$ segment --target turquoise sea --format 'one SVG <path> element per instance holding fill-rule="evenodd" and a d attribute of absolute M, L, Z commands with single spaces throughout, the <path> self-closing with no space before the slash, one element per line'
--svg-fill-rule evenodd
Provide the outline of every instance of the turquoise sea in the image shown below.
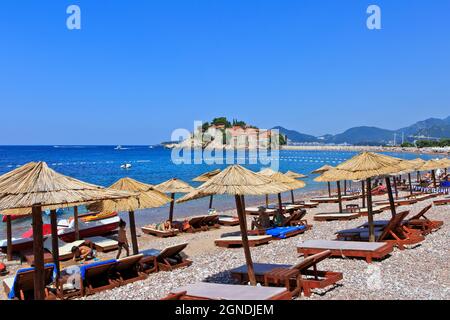
<path fill-rule="evenodd" d="M 146 183 L 157 184 L 174 177 L 184 180 L 195 187 L 200 184 L 191 180 L 204 172 L 218 168 L 222 169 L 227 165 L 187 164 L 175 165 L 171 159 L 171 150 L 158 146 L 153 147 L 145 146 L 125 146 L 120 150 L 116 150 L 114 146 L 0 146 L 0 175 L 31 161 L 46 161 L 51 168 L 63 174 L 88 182 L 103 186 L 109 186 L 119 179 L 127 176 Z M 356 152 L 316 151 L 283 151 L 279 152 L 279 167 L 282 172 L 290 170 L 309 175 L 305 180 L 307 185 L 304 189 L 298 190 L 297 194 L 322 188 L 326 185 L 313 181 L 314 175 L 308 174 L 313 170 L 325 164 L 335 165 L 352 157 Z M 175 205 L 175 217 L 180 217 L 206 213 L 209 199 L 200 199 L 193 201 Z M 164 220 L 168 213 L 168 206 L 160 208 L 143 210 L 136 214 L 137 224 L 141 225 Z M 31 227 L 31 219 L 13 220 L 13 236 L 18 236 Z M 225 196 L 216 196 L 214 202 L 214 207 L 219 210 L 234 208 L 234 203 L 232 198 Z M 410 160 L 419 156 L 424 159 L 431 159 L 433 155 L 422 155 L 402 153 L 387 153 L 391 155 Z M 248 197 L 247 204 L 260 202 L 264 202 L 263 198 L 253 197 Z M 6 238 L 5 224 L 0 222 L 0 239 Z M 244 165 L 254 171 L 260 170 L 263 166 L 256 164 Z M 130 163 L 132 168 L 126 169 L 120 168 L 123 163 Z M 71 215 L 70 209 L 60 217 Z M 44 223 L 49 218 L 44 217 Z M 123 214 L 125 220 L 127 215 Z"/>

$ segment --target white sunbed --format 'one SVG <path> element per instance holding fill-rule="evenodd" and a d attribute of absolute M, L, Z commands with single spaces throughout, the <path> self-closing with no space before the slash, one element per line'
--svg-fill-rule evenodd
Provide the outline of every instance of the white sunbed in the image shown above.
<path fill-rule="evenodd" d="M 241 246 L 242 246 L 242 237 L 240 236 L 228 236 L 226 237 L 220 238 L 215 240 L 215 245 L 220 247 Z M 250 247 L 251 247 L 263 244 L 267 244 L 272 238 L 272 236 L 268 235 L 248 235 L 248 242 Z"/>
<path fill-rule="evenodd" d="M 185 292 L 185 296 L 188 296 L 216 300 L 263 300 L 286 299 L 291 299 L 290 295 L 286 288 L 280 287 L 256 286 L 221 284 L 215 283 L 200 282 L 192 284 L 170 291 L 174 294 Z"/>
<path fill-rule="evenodd" d="M 319 213 L 314 215 L 314 220 L 319 221 L 324 221 L 343 220 L 349 220 L 358 218 L 361 214 L 359 212 L 349 213 L 329 212 L 331 213 Z"/>
<path fill-rule="evenodd" d="M 73 242 L 67 243 L 59 239 L 58 238 L 59 255 L 59 259 L 62 260 L 66 260 L 72 258 L 73 254 L 71 250 L 72 250 L 73 247 L 78 247 L 82 245 L 85 241 L 86 240 L 77 240 Z M 49 238 L 44 241 L 44 248 L 48 250 L 48 251 L 52 253 L 53 252 L 52 245 L 52 240 L 53 239 Z"/>
<path fill-rule="evenodd" d="M 95 246 L 97 250 L 101 252 L 106 251 L 114 250 L 118 248 L 118 241 L 103 237 L 98 236 L 96 237 L 85 238 L 85 241 L 88 240 L 94 243 Z"/>

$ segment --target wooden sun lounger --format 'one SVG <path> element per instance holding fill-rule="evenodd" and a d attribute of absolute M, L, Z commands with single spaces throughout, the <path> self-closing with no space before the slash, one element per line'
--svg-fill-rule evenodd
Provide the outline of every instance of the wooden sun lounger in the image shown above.
<path fill-rule="evenodd" d="M 390 205 L 388 204 L 384 204 L 386 205 L 376 205 L 372 207 L 372 212 L 373 214 L 377 214 L 382 212 L 388 209 L 390 209 Z M 367 216 L 368 214 L 368 209 L 367 207 L 365 208 L 360 208 L 360 215 L 363 216 Z"/>
<path fill-rule="evenodd" d="M 245 210 L 246 214 L 253 215 L 259 215 L 259 207 L 246 207 Z M 266 208 L 265 211 L 269 216 L 271 216 L 278 212 L 278 209 L 276 209 Z"/>
<path fill-rule="evenodd" d="M 219 247 L 223 247 L 227 248 L 234 247 L 238 247 L 242 246 L 242 240 L 241 236 L 228 236 L 230 237 L 226 237 L 220 238 L 215 240 L 215 245 Z M 248 238 L 248 242 L 250 247 L 253 247 L 269 243 L 272 238 L 270 235 L 249 235 Z"/>
<path fill-rule="evenodd" d="M 410 205 L 414 204 L 418 202 L 418 200 L 414 198 L 410 198 L 410 199 L 405 198 L 403 199 L 394 200 L 394 204 L 397 206 L 403 206 Z M 389 205 L 389 201 L 381 201 L 375 203 L 376 206 L 381 205 Z"/>
<path fill-rule="evenodd" d="M 85 238 L 85 240 L 89 240 L 90 241 L 94 244 L 97 251 L 102 252 L 106 252 L 110 251 L 115 250 L 118 248 L 118 241 L 103 237 L 98 236 L 96 237 Z"/>
<path fill-rule="evenodd" d="M 117 262 L 116 260 L 108 260 L 106 261 L 97 262 L 81 266 L 84 271 L 84 277 L 82 277 L 81 286 L 81 291 L 80 289 L 81 296 L 90 295 L 102 291 L 111 289 L 118 286 L 119 284 L 115 279 L 113 271 Z"/>
<path fill-rule="evenodd" d="M 235 226 L 239 225 L 239 221 L 238 217 L 221 215 L 220 217 L 219 215 L 219 224 L 226 226 Z"/>
<path fill-rule="evenodd" d="M 318 202 L 306 201 L 295 201 L 293 204 L 299 206 L 299 208 L 305 209 L 306 208 L 316 208 L 319 204 Z M 283 203 L 283 205 L 293 205 L 291 204 L 293 203 Z"/>
<path fill-rule="evenodd" d="M 33 266 L 34 266 L 34 252 L 32 248 L 30 249 L 29 249 L 21 251 L 21 256 L 24 262 L 25 261 L 28 265 Z M 50 251 L 44 250 L 44 263 L 49 263 L 53 262 L 53 257 Z"/>
<path fill-rule="evenodd" d="M 147 274 L 141 271 L 140 262 L 144 255 L 139 253 L 138 255 L 134 255 L 119 259 L 114 267 L 114 272 L 116 273 L 118 285 L 123 285 L 137 281 L 147 279 Z"/>
<path fill-rule="evenodd" d="M 164 230 L 158 230 L 153 228 L 149 226 L 143 226 L 145 227 L 141 227 L 142 232 L 146 234 L 152 235 L 154 236 L 163 238 L 168 237 L 172 237 L 177 235 L 181 232 L 177 229 L 168 230 L 162 231 Z"/>
<path fill-rule="evenodd" d="M 431 209 L 432 205 L 430 204 L 421 210 L 419 213 L 407 220 L 406 225 L 406 227 L 413 229 L 417 229 L 421 231 L 423 235 L 429 234 L 433 231 L 438 229 L 441 228 L 444 223 L 443 221 L 433 220 L 431 220 L 425 216 L 425 213 L 429 211 Z"/>
<path fill-rule="evenodd" d="M 311 296 L 311 289 L 318 288 L 324 288 L 335 284 L 337 281 L 342 280 L 343 276 L 341 272 L 321 271 L 317 271 L 317 264 L 321 261 L 331 256 L 331 251 L 327 250 L 305 258 L 301 262 L 296 265 L 269 264 L 255 263 L 253 265 L 257 282 L 263 282 L 265 286 L 274 285 L 283 285 L 291 292 L 293 296 L 300 295 L 303 290 L 305 296 Z M 230 271 L 233 278 L 242 283 L 249 282 L 247 266 L 243 265 Z"/>
<path fill-rule="evenodd" d="M 320 204 L 321 203 L 338 203 L 339 201 L 340 200 L 336 197 L 320 197 L 316 198 L 310 199 L 311 202 L 315 202 Z"/>
<path fill-rule="evenodd" d="M 73 242 L 67 243 L 63 242 L 62 240 L 58 239 L 59 253 L 59 260 L 62 261 L 68 260 L 73 258 L 72 248 L 74 247 L 78 247 L 84 244 L 86 240 L 77 240 Z M 48 238 L 44 243 L 44 248 L 50 252 L 50 253 L 54 252 L 52 250 L 52 242 L 51 238 Z"/>
<path fill-rule="evenodd" d="M 157 271 L 171 271 L 175 269 L 190 266 L 193 262 L 187 259 L 182 255 L 182 251 L 187 247 L 187 243 L 180 244 L 168 247 L 162 250 L 152 249 L 145 250 L 141 252 L 144 256 L 141 261 L 141 265 L 146 273 Z"/>
<path fill-rule="evenodd" d="M 327 221 L 346 220 L 344 221 L 355 219 L 359 217 L 360 213 L 357 212 L 353 213 L 341 213 L 338 212 L 334 213 L 319 213 L 314 215 L 313 219 L 316 221 Z"/>
<path fill-rule="evenodd" d="M 409 245 L 418 243 L 424 240 L 423 235 L 407 228 L 403 224 L 403 220 L 409 213 L 409 211 L 405 211 L 397 214 L 389 220 L 387 224 L 380 225 L 379 228 L 375 228 L 375 235 L 376 241 L 387 242 L 397 246 L 401 250 L 405 249 L 403 245 Z M 359 241 L 368 241 L 369 235 L 369 229 L 363 226 L 358 227 L 360 228 L 344 230 L 337 232 L 338 239 L 347 240 L 347 239 Z"/>
<path fill-rule="evenodd" d="M 219 216 L 217 215 L 207 215 L 202 221 L 202 225 L 208 229 L 213 228 L 220 228 L 219 220 Z"/>
<path fill-rule="evenodd" d="M 190 228 L 185 232 L 193 233 L 197 232 L 204 231 L 208 230 L 208 228 L 204 223 L 208 216 L 198 216 L 196 217 L 192 217 L 189 221 Z"/>
<path fill-rule="evenodd" d="M 14 299 L 23 300 L 30 300 L 34 298 L 34 279 L 35 269 L 24 271 L 23 272 L 19 269 L 15 276 L 3 279 L 3 284 L 4 290 L 7 296 L 9 295 L 14 286 Z M 54 265 L 44 267 L 45 295 L 45 300 L 52 300 L 56 298 L 47 288 L 53 281 L 53 277 Z"/>
<path fill-rule="evenodd" d="M 286 288 L 238 285 L 223 284 L 213 283 L 199 282 L 194 284 L 188 285 L 174 290 L 166 297 L 161 300 L 291 300 L 292 297 L 290 292 Z"/>
<path fill-rule="evenodd" d="M 367 263 L 371 263 L 373 259 L 382 259 L 391 253 L 393 250 L 392 244 L 385 242 L 371 242 L 349 241 L 327 240 L 307 240 L 300 245 L 297 249 L 298 253 L 302 253 L 305 257 L 314 254 L 322 252 L 326 250 L 330 250 L 333 257 L 350 258 L 365 258 Z"/>
<path fill-rule="evenodd" d="M 437 200 L 434 200 L 433 203 L 435 206 L 446 205 L 450 204 L 450 197 L 448 198 L 441 199 Z"/>

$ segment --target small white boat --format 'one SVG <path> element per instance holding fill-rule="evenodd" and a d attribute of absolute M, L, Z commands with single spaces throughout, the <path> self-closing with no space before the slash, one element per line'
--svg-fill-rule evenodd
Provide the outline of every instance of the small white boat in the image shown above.
<path fill-rule="evenodd" d="M 120 145 L 119 145 L 115 147 L 114 150 L 121 150 L 124 148 Z"/>
<path fill-rule="evenodd" d="M 124 169 L 128 169 L 132 167 L 132 165 L 128 163 L 121 165 L 121 168 Z"/>

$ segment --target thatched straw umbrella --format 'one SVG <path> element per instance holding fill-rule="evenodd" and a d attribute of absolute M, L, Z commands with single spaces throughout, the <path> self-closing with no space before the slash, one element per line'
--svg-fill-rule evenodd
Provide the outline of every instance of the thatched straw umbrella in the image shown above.
<path fill-rule="evenodd" d="M 322 174 L 327 171 L 331 169 L 334 169 L 334 167 L 330 165 L 325 165 L 321 167 L 312 171 L 311 173 L 314 174 Z M 331 187 L 330 182 L 327 182 L 328 192 L 329 197 L 331 197 Z M 340 182 L 340 181 L 337 181 L 337 187 L 340 192 Z M 340 193 L 339 191 L 338 193 L 338 197 L 340 197 Z M 342 204 L 339 206 L 342 207 Z"/>
<path fill-rule="evenodd" d="M 160 207 L 174 200 L 168 197 L 163 193 L 154 189 L 153 185 L 146 184 L 127 177 L 119 180 L 109 187 L 108 189 L 115 190 L 128 191 L 136 194 L 136 197 L 118 200 L 105 200 L 88 206 L 91 210 L 104 212 L 125 211 L 129 212 L 130 231 L 131 235 L 133 254 L 138 254 L 139 252 L 136 232 L 136 228 L 134 211 L 137 210 Z"/>
<path fill-rule="evenodd" d="M 231 165 L 196 189 L 192 192 L 179 199 L 177 202 L 183 202 L 215 194 L 224 194 L 233 195 L 235 198 L 237 212 L 239 219 L 241 234 L 250 283 L 256 286 L 256 280 L 248 242 L 245 212 L 242 205 L 242 195 L 256 195 L 273 194 L 287 191 L 286 186 L 276 182 L 269 178 L 255 173 L 239 165 Z"/>
<path fill-rule="evenodd" d="M 293 193 L 293 190 L 305 187 L 305 182 L 291 178 L 279 172 L 276 172 L 268 168 L 260 171 L 259 174 L 265 176 L 269 177 L 269 178 L 286 186 L 287 190 L 289 190 Z M 278 193 L 278 197 L 279 213 L 282 214 L 282 204 L 281 193 Z M 291 195 L 293 199 L 293 195 L 291 194 Z"/>
<path fill-rule="evenodd" d="M 447 161 L 444 161 L 433 159 L 432 160 L 426 161 L 423 165 L 418 168 L 419 171 L 431 171 L 433 181 L 433 185 L 435 189 L 437 186 L 437 184 L 435 170 L 439 169 L 443 169 L 447 167 Z"/>
<path fill-rule="evenodd" d="M 425 161 L 419 158 L 411 160 L 403 160 L 402 164 L 406 167 L 410 167 L 409 168 L 395 174 L 393 174 L 394 177 L 398 175 L 400 175 L 407 174 L 410 193 L 410 195 L 413 195 L 412 181 L 411 177 L 411 173 L 417 171 L 417 169 L 421 167 Z M 394 186 L 396 186 L 395 183 Z M 394 180 L 395 182 L 395 177 Z"/>
<path fill-rule="evenodd" d="M 367 188 L 367 201 L 368 211 L 369 233 L 369 241 L 375 241 L 373 220 L 372 207 L 371 178 L 378 176 L 386 176 L 386 182 L 392 214 L 395 215 L 395 206 L 389 177 L 388 174 L 399 172 L 406 169 L 406 167 L 401 159 L 390 157 L 385 155 L 368 152 L 363 152 L 340 164 L 334 169 L 325 172 L 315 180 L 320 182 L 331 181 L 337 181 L 347 179 L 358 180 L 366 180 Z"/>
<path fill-rule="evenodd" d="M 219 169 L 215 169 L 215 170 L 204 173 L 201 175 L 191 180 L 198 182 L 205 182 L 207 181 L 214 176 L 221 172 L 221 170 Z M 213 199 L 214 196 L 212 194 L 210 197 L 209 205 L 209 209 L 212 209 Z"/>
<path fill-rule="evenodd" d="M 303 174 L 295 172 L 288 170 L 285 174 L 285 176 L 287 176 L 291 178 L 296 179 L 306 178 L 307 176 Z M 291 190 L 291 199 L 293 205 L 295 203 L 294 194 L 293 190 Z"/>
<path fill-rule="evenodd" d="M 83 182 L 60 174 L 49 168 L 45 162 L 32 162 L 0 176 L 0 210 L 5 214 L 17 214 L 14 210 L 5 212 L 4 210 L 13 209 L 19 209 L 18 212 L 26 212 L 31 210 L 33 222 L 32 226 L 34 242 L 33 247 L 35 267 L 34 288 L 34 298 L 40 300 L 44 298 L 44 263 L 43 234 L 42 229 L 43 225 L 41 213 L 46 209 L 51 210 L 53 260 L 56 265 L 57 277 L 59 276 L 59 256 L 56 219 L 56 209 L 66 207 L 83 204 L 94 201 L 125 198 L 130 197 L 129 193 L 105 189 L 101 187 Z M 11 239 L 8 239 L 9 244 Z"/>
<path fill-rule="evenodd" d="M 170 193 L 173 201 L 170 204 L 169 219 L 168 219 L 172 224 L 173 218 L 175 193 L 187 193 L 191 192 L 195 189 L 187 183 L 181 180 L 176 178 L 173 178 L 155 186 L 155 189 L 161 192 L 166 193 Z"/>

